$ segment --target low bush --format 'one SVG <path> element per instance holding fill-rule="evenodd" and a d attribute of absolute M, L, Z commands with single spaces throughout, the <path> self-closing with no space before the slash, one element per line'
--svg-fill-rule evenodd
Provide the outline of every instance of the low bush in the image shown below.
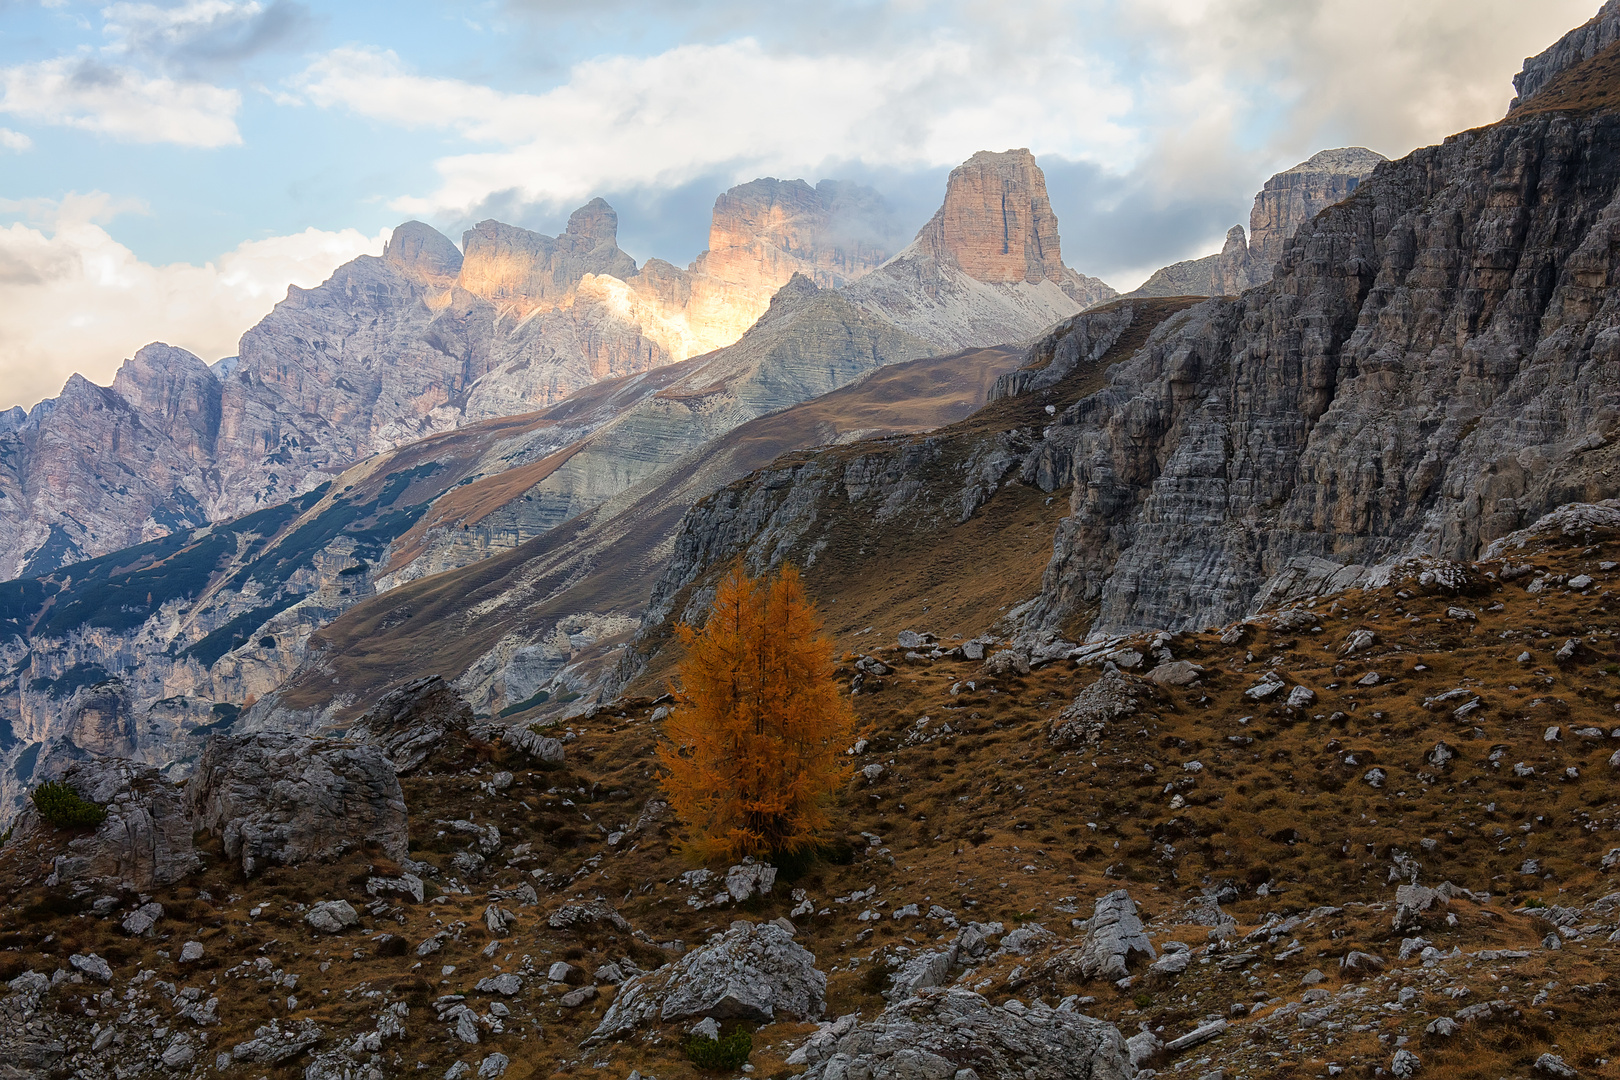
<path fill-rule="evenodd" d="M 107 813 L 105 806 L 83 799 L 64 782 L 56 781 L 46 781 L 33 790 L 31 797 L 42 818 L 53 826 L 69 828 L 96 827 L 106 819 Z"/>
<path fill-rule="evenodd" d="M 702 1035 L 693 1036 L 687 1043 L 685 1049 L 687 1056 L 698 1068 L 710 1071 L 734 1072 L 747 1062 L 752 1050 L 752 1034 L 741 1027 L 718 1039 L 712 1039 Z"/>

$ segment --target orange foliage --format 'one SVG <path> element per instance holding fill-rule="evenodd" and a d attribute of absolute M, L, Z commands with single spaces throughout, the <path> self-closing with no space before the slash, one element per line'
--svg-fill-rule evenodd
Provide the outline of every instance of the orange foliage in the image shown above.
<path fill-rule="evenodd" d="M 833 644 L 793 565 L 762 581 L 751 578 L 738 561 L 723 580 L 702 630 L 683 624 L 677 630 L 688 652 L 670 689 L 676 700 L 657 753 L 665 770 L 662 784 L 673 810 L 687 826 L 685 849 L 706 861 L 804 850 L 828 825 L 825 802 L 847 771 L 840 754 L 853 739 L 855 719 L 847 697 L 835 680 Z"/>

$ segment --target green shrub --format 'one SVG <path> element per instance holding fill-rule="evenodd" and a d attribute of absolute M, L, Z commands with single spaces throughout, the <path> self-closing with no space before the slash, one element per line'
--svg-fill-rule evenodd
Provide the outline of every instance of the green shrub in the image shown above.
<path fill-rule="evenodd" d="M 43 819 L 55 826 L 71 828 L 97 826 L 105 820 L 107 812 L 104 806 L 83 799 L 66 784 L 59 781 L 46 781 L 35 788 L 31 795 L 33 801 Z"/>
<path fill-rule="evenodd" d="M 713 1071 L 736 1071 L 747 1062 L 752 1049 L 752 1034 L 743 1028 L 736 1028 L 728 1035 L 713 1039 L 700 1035 L 692 1037 L 687 1043 L 685 1049 L 687 1056 L 698 1068 Z"/>

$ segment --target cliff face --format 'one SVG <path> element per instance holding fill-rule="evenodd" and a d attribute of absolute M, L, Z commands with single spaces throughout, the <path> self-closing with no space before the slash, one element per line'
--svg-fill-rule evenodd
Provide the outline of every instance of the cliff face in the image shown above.
<path fill-rule="evenodd" d="M 1044 176 L 1028 150 L 999 153 L 980 152 L 950 174 L 942 207 L 908 247 L 892 260 L 844 290 L 849 298 L 909 333 L 949 350 L 1028 340 L 1053 323 L 1116 295 L 1104 282 L 1075 273 L 1063 264 L 1056 220 L 1045 191 Z"/>
<path fill-rule="evenodd" d="M 1542 53 L 1526 59 L 1522 71 L 1513 79 L 1516 96 L 1510 106 L 1510 110 L 1533 98 L 1563 71 L 1593 58 L 1620 38 L 1620 0 L 1607 0 L 1595 16 L 1585 24 L 1571 31 Z"/>
<path fill-rule="evenodd" d="M 1241 225 L 1229 230 L 1222 252 L 1202 258 L 1175 263 L 1156 271 L 1142 286 L 1128 295 L 1136 297 L 1204 296 L 1234 295 L 1269 280 L 1284 243 L 1320 211 L 1346 197 L 1386 158 L 1360 147 L 1322 151 L 1304 162 L 1269 178 L 1255 198 L 1247 238 Z"/>
<path fill-rule="evenodd" d="M 965 466 L 929 503 L 903 482 L 910 466 L 882 446 L 833 450 L 756 475 L 694 508 L 684 524 L 652 614 L 681 611 L 713 567 L 740 552 L 756 567 L 849 545 L 867 500 L 908 520 L 956 504 L 972 522 L 987 485 L 1012 480 L 1067 500 L 1041 581 L 997 628 L 1038 650 L 1068 639 L 1150 629 L 1190 630 L 1241 618 L 1263 602 L 1314 595 L 1385 575 L 1390 563 L 1412 556 L 1476 559 L 1485 545 L 1564 503 L 1610 499 L 1620 490 L 1620 112 L 1606 105 L 1620 72 L 1577 65 L 1541 89 L 1547 100 L 1574 101 L 1568 112 L 1520 108 L 1496 126 L 1467 132 L 1381 167 L 1349 197 L 1320 212 L 1284 245 L 1275 278 L 1236 297 L 1209 299 L 1169 316 L 1134 342 L 1119 327 L 1132 313 L 1116 304 L 1059 326 L 998 389 L 1013 402 L 1048 395 L 1054 415 L 1040 436 L 987 468 Z M 1056 389 L 1101 353 L 1111 367 L 1096 387 L 1070 404 Z M 990 464 L 993 439 L 977 443 Z M 871 477 L 890 478 L 873 493 Z"/>

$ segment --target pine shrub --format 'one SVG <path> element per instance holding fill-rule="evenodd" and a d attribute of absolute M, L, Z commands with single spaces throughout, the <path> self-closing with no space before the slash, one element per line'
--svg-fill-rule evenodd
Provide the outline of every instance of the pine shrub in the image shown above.
<path fill-rule="evenodd" d="M 107 816 L 106 808 L 99 804 L 83 799 L 68 784 L 58 781 L 45 781 L 33 790 L 31 797 L 42 818 L 54 826 L 66 828 L 82 828 L 99 826 Z"/>
<path fill-rule="evenodd" d="M 747 1062 L 752 1050 L 752 1037 L 750 1032 L 740 1027 L 716 1040 L 703 1035 L 694 1036 L 687 1042 L 685 1050 L 688 1057 L 699 1069 L 722 1072 L 734 1072 Z"/>

